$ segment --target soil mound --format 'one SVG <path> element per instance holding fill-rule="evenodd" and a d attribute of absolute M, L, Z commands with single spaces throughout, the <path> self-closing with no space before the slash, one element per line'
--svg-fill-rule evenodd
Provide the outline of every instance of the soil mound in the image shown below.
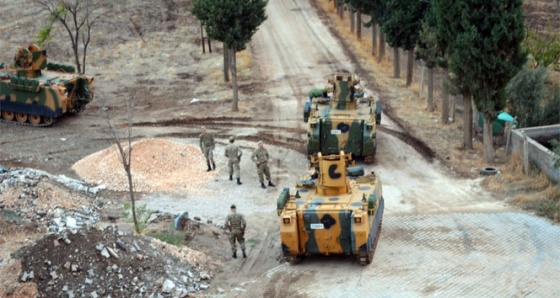
<path fill-rule="evenodd" d="M 132 143 L 132 149 L 131 167 L 134 189 L 139 192 L 149 192 L 187 189 L 196 191 L 203 190 L 206 184 L 214 179 L 218 171 L 205 172 L 206 166 L 204 158 L 199 148 L 195 146 L 164 139 L 152 138 Z M 106 149 L 87 156 L 74 164 L 72 168 L 81 178 L 90 183 L 105 184 L 108 189 L 116 191 L 128 191 L 128 180 L 121 159 L 118 147 L 115 145 Z M 128 147 L 123 146 L 125 151 Z"/>

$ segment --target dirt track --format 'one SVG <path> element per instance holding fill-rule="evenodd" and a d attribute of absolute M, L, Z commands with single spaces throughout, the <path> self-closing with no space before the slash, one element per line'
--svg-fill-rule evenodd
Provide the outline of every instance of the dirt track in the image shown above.
<path fill-rule="evenodd" d="M 218 155 L 218 178 L 209 183 L 204 197 L 188 192 L 149 193 L 144 195 L 139 203 L 155 209 L 173 212 L 181 210 L 218 222 L 224 219 L 230 203 L 235 203 L 248 220 L 247 236 L 250 257 L 246 260 L 232 260 L 214 280 L 209 295 L 228 297 L 318 297 L 327 296 L 453 297 L 505 296 L 560 297 L 555 279 L 560 273 L 559 228 L 498 201 L 480 188 L 479 181 L 455 178 L 424 150 L 412 147 L 414 142 L 402 142 L 402 125 L 385 117 L 380 130 L 378 163 L 370 169 L 381 174 L 386 205 L 384 228 L 373 263 L 365 268 L 345 257 L 307 258 L 301 265 L 291 266 L 281 262 L 277 220 L 274 202 L 281 187 L 290 187 L 306 167 L 306 158 L 301 154 L 305 135 L 302 118 L 303 104 L 308 90 L 313 86 L 322 87 L 329 76 L 339 71 L 360 73 L 366 88 L 389 99 L 402 95 L 379 81 L 376 73 L 358 64 L 329 26 L 327 17 L 307 1 L 270 0 L 267 12 L 269 17 L 256 34 L 250 48 L 253 55 L 252 68 L 254 81 L 242 81 L 250 77 L 241 75 L 241 89 L 253 91 L 241 96 L 240 113 L 229 113 L 229 91 L 212 92 L 216 84 L 221 84 L 221 52 L 203 56 L 192 44 L 196 44 L 196 34 L 187 34 L 199 25 L 187 17 L 186 10 L 165 6 L 143 17 L 153 23 L 138 23 L 134 32 L 113 32 L 127 37 L 105 49 L 101 46 L 93 47 L 91 73 L 95 75 L 99 99 L 106 97 L 117 122 L 123 123 L 124 98 L 136 94 L 134 138 L 165 137 L 195 145 L 200 125 L 206 125 L 218 138 L 218 150 L 224 149 L 228 135 L 237 135 L 245 157 L 241 160 L 243 186 L 228 182 L 222 150 Z M 111 145 L 100 112 L 101 100 L 95 100 L 82 116 L 66 118 L 47 130 L 0 124 L 0 158 L 4 164 L 37 167 L 53 172 L 75 176 L 70 167 L 81 158 Z M 257 139 L 264 139 L 274 159 L 273 178 L 279 187 L 263 190 L 258 187 L 254 166 L 247 159 Z M 21 35 L 33 36 L 34 28 L 22 24 L 19 32 L 0 42 L 2 51 L 10 51 L 21 42 Z M 5 35 L 15 29 L 4 24 L 0 29 Z M 63 62 L 65 57 L 62 50 L 51 54 Z M 200 103 L 190 104 L 193 98 L 202 99 Z M 175 1 L 175 5 L 186 5 L 186 1 Z M 29 12 L 23 19 L 34 17 Z"/>

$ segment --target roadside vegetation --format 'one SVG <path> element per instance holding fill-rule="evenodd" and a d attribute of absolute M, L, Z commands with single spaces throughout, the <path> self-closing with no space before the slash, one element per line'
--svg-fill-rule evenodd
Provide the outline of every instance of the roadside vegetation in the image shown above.
<path fill-rule="evenodd" d="M 442 68 L 449 64 L 441 62 L 446 56 L 440 47 L 446 45 L 438 44 L 434 45 L 432 40 L 443 41 L 433 34 L 421 33 L 419 38 L 425 38 L 423 46 L 428 55 L 439 55 L 428 67 L 438 69 L 439 75 L 433 92 L 434 102 L 426 101 L 421 84 L 396 78 L 394 65 L 398 59 L 388 55 L 382 55 L 385 51 L 380 38 L 388 33 L 383 31 L 384 11 L 383 1 L 375 1 L 379 6 L 377 10 L 367 6 L 360 6 L 362 1 L 340 1 L 316 0 L 317 4 L 330 18 L 337 33 L 356 55 L 363 68 L 374 75 L 381 89 L 394 90 L 399 96 L 383 99 L 384 94 L 380 94 L 380 98 L 384 101 L 415 135 L 433 147 L 441 161 L 450 169 L 460 176 L 474 178 L 479 177 L 479 169 L 489 165 L 500 169 L 500 174 L 484 178 L 483 186 L 505 200 L 560 223 L 560 185 L 548 178 L 545 174 L 532 164 L 528 176 L 523 171 L 523 163 L 520 157 L 507 152 L 505 146 L 497 147 L 492 159 L 484 158 L 483 142 L 473 142 L 472 148 L 466 147 L 461 132 L 465 132 L 463 123 L 457 121 L 456 111 L 461 111 L 464 101 L 458 101 L 453 94 L 449 110 L 445 101 L 447 91 L 458 92 L 444 87 L 445 75 L 448 71 Z M 529 28 L 525 26 L 526 37 L 520 44 L 524 53 L 528 53 L 528 60 L 511 79 L 501 87 L 501 95 L 497 103 L 517 117 L 520 127 L 540 126 L 560 123 L 560 81 L 557 69 L 559 42 L 558 33 L 549 31 L 559 26 L 549 24 L 544 28 Z M 348 17 L 360 12 L 364 14 L 358 18 L 364 20 L 365 24 L 381 30 L 368 36 L 361 36 L 361 31 L 355 28 L 356 24 Z M 556 155 L 556 164 L 560 165 L 560 145 L 555 143 L 552 150 Z M 360 9 L 340 9 L 341 4 L 355 5 Z M 371 14 L 377 24 L 368 24 L 370 17 L 364 10 L 372 10 Z M 443 122 L 439 120 L 439 115 L 450 112 Z M 426 52 L 419 56 L 426 61 Z M 419 69 L 413 77 L 420 78 Z M 393 51 L 393 56 L 399 55 L 399 51 Z M 432 112 L 431 103 L 436 106 Z M 375 45 L 379 45 L 379 49 L 375 49 Z M 360 32 L 359 37 L 354 32 Z M 437 106 L 440 101 L 443 106 Z"/>

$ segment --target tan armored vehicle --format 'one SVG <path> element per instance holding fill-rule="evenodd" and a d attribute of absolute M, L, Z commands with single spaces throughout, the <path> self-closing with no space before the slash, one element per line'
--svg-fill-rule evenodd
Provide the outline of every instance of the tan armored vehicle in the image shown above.
<path fill-rule="evenodd" d="M 280 234 L 282 245 L 282 252 L 288 262 L 295 263 L 299 262 L 303 256 L 316 254 L 325 255 L 340 254 L 344 255 L 355 256 L 361 264 L 371 264 L 381 229 L 384 206 L 384 199 L 382 195 L 382 185 L 378 175 L 374 173 L 364 175 L 362 167 L 348 167 L 351 163 L 351 154 L 341 153 L 323 156 L 320 152 L 311 158 L 311 165 L 316 169 L 315 173 L 299 181 L 294 189 L 284 188 L 277 200 L 277 209 L 280 219 Z"/>
<path fill-rule="evenodd" d="M 67 113 L 78 113 L 84 110 L 86 105 L 92 100 L 94 92 L 93 78 L 86 75 L 76 74 L 73 66 L 55 63 L 47 63 L 46 51 L 41 49 L 36 45 L 30 45 L 26 47 L 18 47 L 13 63 L 9 66 L 0 62 L 0 120 L 33 126 L 49 126 L 58 118 Z"/>
<path fill-rule="evenodd" d="M 381 104 L 370 97 L 364 96 L 364 91 L 359 79 L 352 75 L 346 77 L 342 75 L 335 75 L 333 79 L 329 80 L 322 93 L 315 89 L 309 92 L 309 99 L 304 108 L 304 120 L 307 124 L 307 154 L 311 155 L 321 152 L 325 154 L 336 154 L 342 150 L 348 153 L 352 153 L 352 157 L 363 158 L 366 163 L 373 163 L 377 147 L 376 125 L 381 123 Z M 326 95 L 328 100 L 324 100 Z"/>

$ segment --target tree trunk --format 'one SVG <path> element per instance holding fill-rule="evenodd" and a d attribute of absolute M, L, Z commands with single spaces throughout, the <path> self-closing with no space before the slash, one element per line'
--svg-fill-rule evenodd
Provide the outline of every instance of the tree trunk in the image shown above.
<path fill-rule="evenodd" d="M 238 87 L 237 83 L 236 62 L 236 53 L 235 49 L 232 48 L 230 51 L 231 55 L 231 67 L 230 67 L 232 78 L 233 95 L 232 108 L 232 112 L 236 112 L 239 111 L 238 106 Z"/>
<path fill-rule="evenodd" d="M 229 48 L 224 42 L 223 47 L 223 55 L 224 63 L 223 61 L 224 80 L 225 82 L 229 82 L 230 81 L 229 70 L 230 63 L 229 59 L 230 55 L 229 50 Z"/>
<path fill-rule="evenodd" d="M 484 153 L 483 154 L 485 163 L 488 163 L 493 162 L 495 151 L 494 153 L 492 124 L 485 114 L 484 116 L 483 140 Z"/>
<path fill-rule="evenodd" d="M 451 101 L 450 116 L 453 120 L 454 123 L 456 117 L 455 112 L 456 114 L 456 108 L 457 96 L 453 95 L 455 96 L 452 96 Z"/>
<path fill-rule="evenodd" d="M 400 78 L 400 66 L 399 51 L 398 47 L 394 47 L 393 50 L 393 56 L 394 74 L 394 78 Z"/>
<path fill-rule="evenodd" d="M 132 213 L 134 226 L 137 233 L 141 233 L 140 228 L 137 220 L 135 204 L 135 200 L 133 188 L 132 175 L 130 167 L 130 163 L 127 168 L 126 166 L 125 169 L 127 175 L 129 187 L 129 196 L 130 194 Z"/>
<path fill-rule="evenodd" d="M 356 29 L 357 35 L 358 40 L 361 40 L 362 36 L 362 24 L 361 11 L 359 10 L 357 10 L 356 21 L 357 25 Z"/>
<path fill-rule="evenodd" d="M 414 48 L 407 51 L 408 52 L 407 71 L 406 82 L 406 86 L 407 88 L 411 86 L 412 82 L 413 75 L 414 57 Z"/>
<path fill-rule="evenodd" d="M 353 9 L 351 8 L 350 7 L 349 15 L 350 21 L 351 33 L 354 33 L 355 29 L 355 13 Z"/>
<path fill-rule="evenodd" d="M 464 91 L 463 94 L 463 111 L 464 109 L 463 118 L 464 145 L 468 149 L 473 149 L 472 134 L 472 118 L 471 95 L 470 91 Z"/>
<path fill-rule="evenodd" d="M 376 55 L 377 47 L 377 26 L 376 24 L 372 24 L 372 56 L 374 56 Z"/>
<path fill-rule="evenodd" d="M 450 97 L 448 92 L 442 88 L 442 109 L 441 120 L 443 124 L 448 124 L 449 122 L 449 99 Z"/>
<path fill-rule="evenodd" d="M 378 54 L 379 52 L 378 61 L 376 62 L 380 63 L 384 57 L 385 53 L 385 35 L 381 29 L 379 29 L 379 49 Z"/>
<path fill-rule="evenodd" d="M 430 112 L 434 112 L 435 108 L 434 107 L 433 93 L 434 75 L 434 69 L 433 67 L 428 69 L 428 94 L 427 99 L 428 111 Z"/>
<path fill-rule="evenodd" d="M 342 21 L 343 20 L 344 14 L 344 4 L 340 4 L 342 5 L 339 5 L 339 17 Z"/>

